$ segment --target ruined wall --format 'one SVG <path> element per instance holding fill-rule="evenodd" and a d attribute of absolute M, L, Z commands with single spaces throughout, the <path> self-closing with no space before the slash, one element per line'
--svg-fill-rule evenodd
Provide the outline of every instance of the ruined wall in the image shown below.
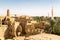
<path fill-rule="evenodd" d="M 6 28 L 7 30 L 7 25 L 2 25 L 0 28 L 0 39 L 4 39 L 4 35 Z"/>

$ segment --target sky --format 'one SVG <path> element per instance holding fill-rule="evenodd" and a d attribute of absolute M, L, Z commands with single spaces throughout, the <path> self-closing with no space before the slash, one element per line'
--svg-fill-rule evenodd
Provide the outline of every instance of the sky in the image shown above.
<path fill-rule="evenodd" d="M 7 14 L 7 9 L 11 10 L 10 11 L 10 15 L 14 15 L 15 14 L 19 16 L 22 15 L 37 16 L 48 16 L 48 13 L 50 17 L 51 16 L 52 6 L 54 11 L 54 16 L 59 16 L 60 18 L 60 0 L 0 0 L 0 17 L 1 15 L 4 16 Z"/>

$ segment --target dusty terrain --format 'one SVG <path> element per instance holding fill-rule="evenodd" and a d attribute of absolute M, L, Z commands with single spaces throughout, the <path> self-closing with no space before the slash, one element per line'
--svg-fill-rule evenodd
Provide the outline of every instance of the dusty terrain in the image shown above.
<path fill-rule="evenodd" d="M 41 34 L 33 35 L 32 35 L 28 37 L 23 36 L 15 37 L 12 39 L 11 40 L 13 40 L 13 39 L 16 40 L 26 40 L 24 39 L 28 40 L 26 39 L 31 40 L 60 40 L 60 36 L 52 34 L 42 33 Z M 3 40 L 4 40 L 4 32 L 6 28 L 7 27 L 0 27 L 0 39 Z"/>
<path fill-rule="evenodd" d="M 60 36 L 51 34 L 43 33 L 42 34 L 32 35 L 28 37 L 23 36 L 12 38 L 15 40 L 28 40 L 26 39 L 31 40 L 60 40 Z"/>

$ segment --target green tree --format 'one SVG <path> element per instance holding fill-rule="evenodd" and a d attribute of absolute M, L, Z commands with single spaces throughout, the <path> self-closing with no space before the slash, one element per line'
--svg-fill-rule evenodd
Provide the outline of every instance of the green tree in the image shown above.
<path fill-rule="evenodd" d="M 54 27 L 54 34 L 56 34 L 60 35 L 60 19 L 58 19 L 55 24 Z"/>

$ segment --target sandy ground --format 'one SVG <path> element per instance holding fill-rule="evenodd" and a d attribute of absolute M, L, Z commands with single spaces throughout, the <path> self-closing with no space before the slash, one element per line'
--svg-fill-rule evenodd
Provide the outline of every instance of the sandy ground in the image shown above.
<path fill-rule="evenodd" d="M 41 33 L 43 34 L 32 35 L 28 37 L 23 36 L 12 38 L 15 40 L 60 40 L 60 36 L 51 34 Z"/>
<path fill-rule="evenodd" d="M 11 39 L 12 40 L 14 39 L 15 40 L 60 40 L 60 36 L 51 34 L 44 33 L 40 33 L 42 34 L 32 35 L 28 37 L 23 36 L 15 37 L 12 39 Z M 4 40 L 4 34 L 6 27 L 0 27 L 0 40 Z M 7 39 L 9 40 L 11 40 L 10 39 Z M 4 26 L 5 26 L 5 25 L 4 24 Z"/>

